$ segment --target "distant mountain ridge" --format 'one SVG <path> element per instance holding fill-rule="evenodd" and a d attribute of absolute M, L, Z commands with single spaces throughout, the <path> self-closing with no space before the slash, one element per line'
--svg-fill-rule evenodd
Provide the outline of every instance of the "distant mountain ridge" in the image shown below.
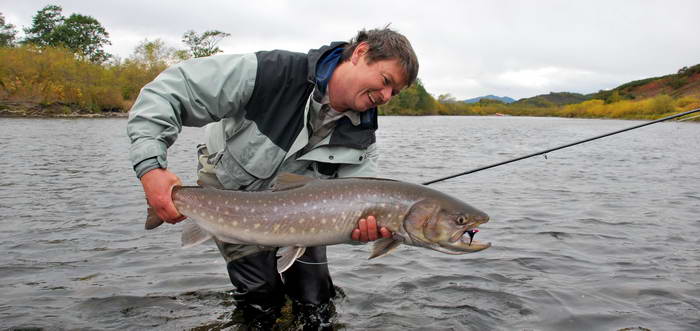
<path fill-rule="evenodd" d="M 490 95 L 464 100 L 465 103 L 477 103 L 482 99 L 495 100 L 510 104 L 523 106 L 540 107 L 561 106 L 580 103 L 592 99 L 599 99 L 608 102 L 614 102 L 620 100 L 637 100 L 654 97 L 658 95 L 668 95 L 675 98 L 690 96 L 700 97 L 700 64 L 682 68 L 676 73 L 658 77 L 653 77 L 629 82 L 609 90 L 601 90 L 595 93 L 585 94 L 566 92 L 551 92 L 547 94 L 543 94 L 517 100 L 507 97 L 501 97 Z"/>
<path fill-rule="evenodd" d="M 482 99 L 495 100 L 500 101 L 504 103 L 512 103 L 516 101 L 515 99 L 505 96 L 501 97 L 493 95 L 489 95 L 485 96 L 482 96 L 469 99 L 463 101 L 463 102 L 468 103 L 476 103 L 482 100 Z"/>
<path fill-rule="evenodd" d="M 609 102 L 613 102 L 620 99 L 642 99 L 664 94 L 676 98 L 687 96 L 693 96 L 700 97 L 700 63 L 696 65 L 679 69 L 676 74 L 671 74 L 659 77 L 655 77 L 629 82 L 610 90 L 601 90 L 591 95 L 592 98 L 605 100 Z"/>
<path fill-rule="evenodd" d="M 585 95 L 577 93 L 565 92 L 551 92 L 547 94 L 538 95 L 533 97 L 520 99 L 514 103 L 514 105 L 533 106 L 538 107 L 559 106 L 579 103 L 590 99 L 592 95 Z"/>

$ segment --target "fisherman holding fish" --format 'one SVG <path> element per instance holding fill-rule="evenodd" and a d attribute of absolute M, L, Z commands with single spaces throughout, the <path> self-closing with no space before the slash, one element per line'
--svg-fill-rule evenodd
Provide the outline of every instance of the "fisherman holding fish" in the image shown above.
<path fill-rule="evenodd" d="M 206 144 L 198 146 L 198 181 L 199 185 L 231 190 L 259 191 L 269 189 L 278 174 L 287 172 L 318 178 L 373 177 L 377 175 L 377 153 L 375 133 L 377 129 L 377 106 L 384 104 L 416 80 L 419 63 L 409 42 L 402 34 L 387 28 L 360 31 L 350 42 L 335 42 L 304 54 L 280 50 L 234 55 L 220 55 L 194 59 L 172 66 L 143 88 L 130 112 L 127 131 L 131 141 L 130 160 L 141 182 L 149 204 L 159 218 L 175 224 L 185 218 L 174 206 L 171 194 L 173 187 L 181 184 L 179 178 L 167 169 L 167 148 L 173 144 L 183 126 L 206 127 Z M 325 246 L 308 247 L 298 261 L 280 275 L 277 271 L 276 251 L 263 251 L 239 258 L 241 251 L 252 247 L 215 241 L 226 261 L 237 308 L 263 328 L 273 323 L 287 295 L 292 300 L 295 313 L 309 318 L 311 324 L 327 325 L 335 292 L 327 266 Z M 391 237 L 391 232 L 385 228 L 378 229 L 375 217 L 370 216 L 358 220 L 357 228 L 347 235 L 354 240 L 365 241 Z M 283 214 L 284 206 L 276 206 Z"/>

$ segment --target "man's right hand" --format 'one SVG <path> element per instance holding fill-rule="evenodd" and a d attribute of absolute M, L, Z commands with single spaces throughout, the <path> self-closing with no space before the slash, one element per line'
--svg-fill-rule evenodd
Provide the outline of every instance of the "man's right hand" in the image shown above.
<path fill-rule="evenodd" d="M 148 203 L 155 211 L 159 218 L 169 223 L 173 224 L 184 220 L 186 217 L 178 212 L 172 200 L 172 190 L 174 186 L 181 185 L 180 179 L 173 173 L 165 169 L 158 168 L 149 171 L 140 178 Z"/>

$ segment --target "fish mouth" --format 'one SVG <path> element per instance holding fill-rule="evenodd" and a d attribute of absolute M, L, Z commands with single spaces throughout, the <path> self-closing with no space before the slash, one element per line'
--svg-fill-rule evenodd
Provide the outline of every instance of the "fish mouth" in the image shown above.
<path fill-rule="evenodd" d="M 478 231 L 474 225 L 465 229 L 457 231 L 448 242 L 440 245 L 441 246 L 452 251 L 451 254 L 461 254 L 473 252 L 477 252 L 491 247 L 491 242 L 482 242 L 478 240 L 473 240 L 474 236 Z"/>
<path fill-rule="evenodd" d="M 455 243 L 459 240 L 463 240 L 466 236 L 468 241 L 468 242 L 472 242 L 475 234 L 480 231 L 477 228 L 478 225 L 485 223 L 489 221 L 489 216 L 485 214 L 478 216 L 474 217 L 472 222 L 464 228 L 456 230 L 452 235 L 448 241 L 450 243 Z"/>
<path fill-rule="evenodd" d="M 473 233 L 479 232 L 475 225 L 474 226 L 470 226 L 456 231 L 451 235 L 449 240 L 447 241 L 450 243 L 454 243 L 462 239 L 466 236 L 469 239 L 474 237 Z M 472 233 L 471 235 L 469 234 Z"/>

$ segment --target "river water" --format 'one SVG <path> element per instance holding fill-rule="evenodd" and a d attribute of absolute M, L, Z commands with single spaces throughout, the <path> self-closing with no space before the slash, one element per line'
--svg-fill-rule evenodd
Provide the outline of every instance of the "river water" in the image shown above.
<path fill-rule="evenodd" d="M 389 256 L 367 261 L 370 245 L 329 247 L 330 269 L 336 283 L 347 295 L 337 300 L 336 327 L 352 330 L 374 329 L 389 330 L 700 330 L 700 126 L 696 123 L 662 123 L 537 157 L 431 185 L 488 212 L 492 221 L 482 226 L 477 238 L 494 244 L 490 249 L 473 254 L 453 256 L 405 245 Z M 128 143 L 124 119 L 0 119 L 0 328 L 91 329 L 218 329 L 231 327 L 232 299 L 224 262 L 212 243 L 185 250 L 179 248 L 180 224 L 144 232 L 145 206 L 143 194 L 127 160 Z M 508 117 L 380 117 L 381 177 L 420 182 L 508 159 L 641 123 L 634 121 Z M 187 185 L 195 182 L 194 146 L 202 140 L 202 130 L 187 128 L 169 152 L 170 167 Z"/>

